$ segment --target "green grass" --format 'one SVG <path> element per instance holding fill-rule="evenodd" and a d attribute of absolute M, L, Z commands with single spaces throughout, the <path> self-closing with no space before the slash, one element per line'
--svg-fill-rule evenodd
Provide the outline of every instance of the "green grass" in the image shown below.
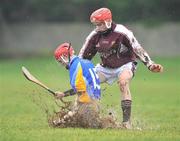
<path fill-rule="evenodd" d="M 70 87 L 67 71 L 58 66 L 53 57 L 49 58 L 37 58 L 17 60 L 0 60 L 0 140 L 5 141 L 17 141 L 26 140 L 35 141 L 40 140 L 47 141 L 51 140 L 70 141 L 90 140 L 95 141 L 95 140 L 100 141 L 100 140 L 107 141 L 117 140 L 128 141 L 136 140 L 141 141 L 162 140 L 171 141 L 169 140 L 180 141 L 180 64 L 179 66 L 180 58 L 156 58 L 153 60 L 164 65 L 164 73 L 160 74 L 154 74 L 148 71 L 145 66 L 140 63 L 135 77 L 132 81 L 131 86 L 131 90 L 133 99 L 132 116 L 132 120 L 135 127 L 140 127 L 144 130 L 133 130 L 129 131 L 125 130 L 107 129 L 99 130 L 95 129 L 65 128 L 67 129 L 50 128 L 47 123 L 46 116 L 42 111 L 32 100 L 33 97 L 37 98 L 41 97 L 46 103 L 50 105 L 53 103 L 53 99 L 46 91 L 26 80 L 25 79 L 21 72 L 21 66 L 24 65 L 38 78 L 47 85 L 55 90 L 61 90 L 63 91 Z M 102 102 L 109 109 L 108 105 L 112 105 L 117 113 L 120 121 L 121 120 L 120 99 L 120 92 L 116 83 L 110 87 L 104 83 L 101 87 L 107 89 L 103 91 Z"/>

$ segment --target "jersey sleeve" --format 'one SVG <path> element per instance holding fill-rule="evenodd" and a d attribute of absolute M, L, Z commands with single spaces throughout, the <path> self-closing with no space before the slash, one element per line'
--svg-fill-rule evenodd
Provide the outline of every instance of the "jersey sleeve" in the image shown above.
<path fill-rule="evenodd" d="M 135 37 L 132 31 L 128 30 L 125 26 L 121 25 L 118 25 L 118 29 L 121 33 L 123 36 L 123 44 L 128 47 L 132 48 L 133 51 L 136 55 L 138 59 L 139 59 L 148 67 L 152 64 L 154 63 L 151 59 L 147 52 L 143 48 L 139 43 L 137 39 Z"/>
<path fill-rule="evenodd" d="M 94 57 L 97 52 L 97 50 L 95 48 L 94 39 L 93 38 L 96 33 L 95 31 L 92 31 L 87 37 L 79 53 L 79 57 L 81 58 L 90 60 Z"/>

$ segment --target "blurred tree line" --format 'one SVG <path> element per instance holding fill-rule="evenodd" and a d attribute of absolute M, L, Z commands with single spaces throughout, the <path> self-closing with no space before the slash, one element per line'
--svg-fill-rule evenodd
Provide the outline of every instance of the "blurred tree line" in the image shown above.
<path fill-rule="evenodd" d="M 98 8 L 103 7 L 109 7 L 112 11 L 114 20 L 118 22 L 129 22 L 158 21 L 162 22 L 171 21 L 180 21 L 180 0 L 0 0 L 0 20 L 4 20 L 7 22 L 37 22 L 41 21 L 52 22 L 58 21 L 63 22 L 89 22 L 89 16 L 91 12 Z"/>

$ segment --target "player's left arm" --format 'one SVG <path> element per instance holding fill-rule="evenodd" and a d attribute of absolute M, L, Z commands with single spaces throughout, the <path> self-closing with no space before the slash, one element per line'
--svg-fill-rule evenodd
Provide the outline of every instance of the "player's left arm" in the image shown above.
<path fill-rule="evenodd" d="M 133 50 L 137 57 L 147 66 L 150 71 L 155 72 L 163 72 L 163 66 L 159 64 L 154 63 L 151 59 L 147 52 L 140 46 L 139 47 L 133 48 Z"/>
<path fill-rule="evenodd" d="M 121 25 L 119 25 L 119 33 L 120 31 L 122 36 L 123 34 L 123 38 L 122 43 L 127 47 L 131 48 L 137 57 L 138 58 L 147 66 L 150 71 L 155 72 L 161 72 L 163 71 L 163 67 L 159 64 L 157 64 L 153 62 L 148 54 L 142 47 L 137 40 L 133 34 L 133 32 L 125 27 Z"/>
<path fill-rule="evenodd" d="M 127 29 L 127 33 L 125 37 L 124 35 L 124 40 L 123 40 L 126 45 L 127 43 L 127 46 L 131 47 L 134 53 L 136 54 L 137 58 L 138 58 L 147 66 L 150 71 L 155 72 L 163 72 L 163 66 L 152 61 L 150 57 L 143 47 L 142 47 L 134 36 L 132 32 L 128 30 Z"/>

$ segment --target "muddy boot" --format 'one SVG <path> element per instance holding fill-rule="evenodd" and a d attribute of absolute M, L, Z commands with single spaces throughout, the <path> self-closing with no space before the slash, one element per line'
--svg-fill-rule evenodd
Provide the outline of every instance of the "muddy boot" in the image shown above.
<path fill-rule="evenodd" d="M 122 128 L 128 129 L 132 129 L 131 122 L 130 123 L 131 111 L 131 105 L 132 101 L 130 100 L 122 100 L 121 102 L 121 106 L 123 114 L 123 117 Z"/>
<path fill-rule="evenodd" d="M 126 121 L 128 122 L 122 122 L 122 128 L 125 129 L 132 129 L 132 126 L 130 121 Z"/>

